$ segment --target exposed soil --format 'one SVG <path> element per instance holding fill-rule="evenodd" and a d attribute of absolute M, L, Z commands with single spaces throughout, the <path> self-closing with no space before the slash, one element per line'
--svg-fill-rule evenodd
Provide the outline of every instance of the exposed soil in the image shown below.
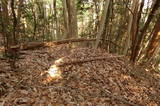
<path fill-rule="evenodd" d="M 113 54 L 106 53 L 105 50 L 96 49 L 88 48 L 72 48 L 68 45 L 64 44 L 53 47 L 39 48 L 39 49 L 23 51 L 22 50 L 23 54 L 17 62 L 18 70 L 15 72 L 10 71 L 9 66 L 6 60 L 0 60 L 0 106 L 19 106 L 17 105 L 29 106 L 33 105 L 34 106 L 53 106 L 65 105 L 96 106 L 136 106 L 160 106 L 160 73 L 150 72 L 143 68 L 139 67 L 134 67 L 130 63 L 127 58 Z"/>

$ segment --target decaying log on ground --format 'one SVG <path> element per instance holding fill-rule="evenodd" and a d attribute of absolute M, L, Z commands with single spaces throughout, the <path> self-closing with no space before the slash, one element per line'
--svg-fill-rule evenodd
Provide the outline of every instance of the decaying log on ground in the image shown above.
<path fill-rule="evenodd" d="M 96 38 L 89 38 L 91 39 L 85 38 L 78 38 L 74 39 L 68 39 L 56 41 L 50 42 L 31 42 L 19 44 L 20 45 L 11 46 L 11 49 L 15 49 L 14 50 L 16 49 L 25 50 L 35 49 L 41 47 L 47 47 L 57 45 L 70 43 L 81 42 L 96 41 Z M 113 42 L 109 40 L 105 40 L 112 44 L 120 48 L 122 48 L 120 46 Z"/>
<path fill-rule="evenodd" d="M 81 64 L 82 63 L 84 63 L 94 61 L 98 61 L 112 58 L 121 58 L 125 56 L 110 56 L 112 57 L 104 56 L 106 57 L 102 56 L 104 57 L 97 57 L 89 59 L 77 60 L 73 60 L 69 62 L 64 62 L 55 64 L 56 66 L 61 67 L 68 65 L 80 64 L 79 63 Z"/>
<path fill-rule="evenodd" d="M 68 39 L 56 41 L 50 42 L 30 42 L 18 45 L 10 47 L 13 49 L 17 49 L 17 48 L 21 50 L 25 50 L 34 49 L 41 47 L 47 47 L 56 45 L 69 43 L 78 42 L 90 41 L 94 41 L 97 39 L 89 39 L 83 38 L 80 38 L 76 39 Z"/>

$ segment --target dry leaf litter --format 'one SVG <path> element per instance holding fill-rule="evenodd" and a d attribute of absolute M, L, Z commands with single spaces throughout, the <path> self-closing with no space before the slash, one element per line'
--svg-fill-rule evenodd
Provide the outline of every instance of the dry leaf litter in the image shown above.
<path fill-rule="evenodd" d="M 19 56 L 22 57 L 16 63 L 18 67 L 19 72 L 13 72 L 9 70 L 9 66 L 5 60 L 0 60 L 0 106 L 61 106 L 65 105 L 70 106 L 117 106 L 154 106 L 160 106 L 160 75 L 156 73 L 149 74 L 140 68 L 135 68 L 131 66 L 131 65 L 125 57 L 107 53 L 104 50 L 88 48 L 71 48 L 67 44 L 62 45 L 64 44 L 53 47 L 42 48 L 34 50 L 22 51 L 23 55 Z"/>

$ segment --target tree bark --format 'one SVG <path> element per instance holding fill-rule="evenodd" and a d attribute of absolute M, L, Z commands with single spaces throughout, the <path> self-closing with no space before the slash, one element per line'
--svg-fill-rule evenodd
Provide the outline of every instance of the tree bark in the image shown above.
<path fill-rule="evenodd" d="M 20 29 L 21 31 L 21 27 L 22 23 L 21 25 L 21 19 L 23 6 L 24 0 L 19 0 L 19 3 L 17 13 L 17 29 L 16 27 L 17 31 L 16 33 L 19 39 L 21 38 L 19 31 Z"/>
<path fill-rule="evenodd" d="M 66 39 L 69 34 L 69 28 L 68 24 L 69 26 L 68 19 L 68 13 L 67 9 L 68 11 L 67 6 L 66 0 L 63 0 L 63 13 L 64 21 L 65 33 L 64 31 L 65 34 L 64 35 Z"/>
<path fill-rule="evenodd" d="M 17 39 L 18 39 L 16 35 L 16 31 L 17 23 L 17 19 L 14 6 L 15 4 L 14 5 L 15 1 L 16 0 L 11 0 L 11 8 L 13 20 L 13 44 L 16 45 L 17 43 Z"/>
<path fill-rule="evenodd" d="M 2 0 L 2 31 L 4 32 L 2 32 L 4 40 L 5 52 L 6 57 L 8 53 L 7 53 L 9 49 L 11 44 L 10 45 L 11 38 L 10 34 L 8 28 L 9 30 L 9 21 L 8 6 L 8 0 Z"/>
<path fill-rule="evenodd" d="M 54 13 L 53 11 L 54 20 L 56 24 L 55 23 L 56 34 L 57 36 L 55 37 L 59 39 L 60 37 L 60 29 L 59 24 L 60 24 L 58 19 L 57 16 L 57 0 L 53 0 L 53 7 Z"/>
<path fill-rule="evenodd" d="M 128 11 L 130 12 L 130 15 L 129 15 L 128 29 L 127 30 L 126 46 L 124 50 L 124 53 L 126 55 L 128 54 L 129 47 L 131 46 L 131 36 L 132 36 L 131 31 L 132 31 L 132 26 L 134 21 L 133 22 L 134 14 L 133 13 L 135 6 L 136 3 L 133 1 L 132 7 L 131 7 L 131 10 Z M 125 6 L 128 7 L 128 6 Z M 127 5 L 127 4 L 126 4 Z"/>
<path fill-rule="evenodd" d="M 13 20 L 13 24 L 12 37 L 14 39 L 10 39 L 13 41 L 12 45 L 17 45 L 17 39 L 18 39 L 16 35 L 16 31 L 17 27 L 16 29 L 17 25 L 17 19 L 14 6 L 15 6 L 15 0 L 11 0 L 11 8 Z M 10 56 L 10 63 L 11 69 L 13 72 L 16 68 L 15 61 L 16 63 L 16 58 L 17 50 L 9 49 L 11 50 L 9 50 L 11 55 Z"/>
<path fill-rule="evenodd" d="M 152 57 L 156 49 L 160 43 L 160 16 L 157 20 L 156 24 L 154 28 L 153 35 L 152 36 L 149 44 L 148 47 L 146 54 L 147 59 L 153 58 Z"/>
<path fill-rule="evenodd" d="M 77 18 L 77 14 L 76 5 L 76 1 L 74 0 L 66 0 L 67 6 L 68 18 L 68 22 L 69 26 L 68 24 L 69 28 L 68 27 L 69 32 L 68 30 L 69 34 L 67 36 L 67 38 L 74 38 L 78 37 L 78 33 Z"/>
<path fill-rule="evenodd" d="M 132 50 L 131 61 L 135 62 L 136 61 L 136 57 L 139 55 L 140 47 L 142 40 L 144 37 L 144 35 L 149 26 L 150 23 L 154 15 L 154 14 L 156 11 L 160 6 L 160 0 L 156 0 L 154 3 L 153 7 L 150 13 L 146 22 L 144 26 L 140 31 L 141 32 L 136 34 L 138 35 L 136 38 L 135 42 L 133 43 L 135 43 Z M 144 4 L 144 0 L 143 0 L 141 4 L 141 6 L 142 8 Z"/>
<path fill-rule="evenodd" d="M 137 48 L 137 44 L 136 46 L 138 39 L 139 41 L 138 37 L 139 38 L 138 34 L 139 30 L 139 24 L 141 17 L 142 10 L 144 5 L 144 0 L 141 1 L 140 8 L 139 5 L 139 0 L 137 0 L 136 3 L 134 13 L 135 19 L 133 20 L 135 20 L 133 24 L 132 25 L 133 29 L 131 33 L 132 33 L 132 49 L 131 56 L 130 60 L 133 62 L 137 61 L 136 60 L 136 57 L 138 52 L 136 48 Z"/>
<path fill-rule="evenodd" d="M 106 17 L 108 12 L 110 1 L 111 0 L 106 0 L 105 3 L 103 10 L 101 19 L 100 23 L 100 27 L 96 36 L 97 36 L 96 45 L 95 43 L 95 48 L 97 48 L 99 44 L 101 37 L 104 31 L 105 21 L 106 23 Z"/>

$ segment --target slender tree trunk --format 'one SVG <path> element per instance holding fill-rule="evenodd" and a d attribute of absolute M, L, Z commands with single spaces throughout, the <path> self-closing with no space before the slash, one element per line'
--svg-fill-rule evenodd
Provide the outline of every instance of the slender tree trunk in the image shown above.
<path fill-rule="evenodd" d="M 19 2 L 17 14 L 17 29 L 16 27 L 17 31 L 16 33 L 19 39 L 21 38 L 21 37 L 19 33 L 19 30 L 21 30 L 21 24 L 22 26 L 21 21 L 21 19 L 23 6 L 24 0 L 19 0 Z"/>
<path fill-rule="evenodd" d="M 63 0 L 63 11 L 64 21 L 65 33 L 64 37 L 65 36 L 66 39 L 69 34 L 69 27 L 68 24 L 69 26 L 68 19 L 68 10 L 67 12 L 68 8 L 67 10 L 67 4 L 66 0 Z"/>
<path fill-rule="evenodd" d="M 133 62 L 137 61 L 136 60 L 137 54 L 137 48 L 136 50 L 137 46 L 138 45 L 136 45 L 139 38 L 138 34 L 139 30 L 139 24 L 141 17 L 142 10 L 144 5 L 144 0 L 141 1 L 140 8 L 139 5 L 139 0 L 138 1 L 136 0 L 135 3 L 136 3 L 134 13 L 133 13 L 135 17 L 135 19 L 133 20 L 135 20 L 133 24 L 132 25 L 133 30 L 132 30 L 131 34 L 132 32 L 132 51 L 130 60 Z"/>
<path fill-rule="evenodd" d="M 0 33 L 0 47 L 3 43 L 4 45 L 4 40 L 5 40 L 3 36 L 3 25 L 2 18 L 3 20 L 2 15 L 2 3 L 0 1 L 0 21 L 1 19 L 0 23 L 1 27 L 0 25 L 1 28 Z"/>
<path fill-rule="evenodd" d="M 94 1 L 95 9 L 95 13 L 94 14 L 96 15 L 95 24 L 94 31 L 95 29 L 96 33 L 98 32 L 98 28 L 99 18 L 99 13 L 98 15 L 99 11 L 99 5 L 97 4 L 100 4 L 96 1 Z"/>
<path fill-rule="evenodd" d="M 131 35 L 132 25 L 134 21 L 133 22 L 134 14 L 132 13 L 134 10 L 134 8 L 136 3 L 134 1 L 133 3 L 135 4 L 132 4 L 131 11 L 130 12 L 128 26 L 127 33 L 126 46 L 124 50 L 124 54 L 127 55 L 128 53 L 129 48 L 131 44 L 131 39 L 132 33 Z M 127 5 L 127 4 L 126 3 L 126 5 Z"/>
<path fill-rule="evenodd" d="M 60 37 L 60 28 L 59 23 L 60 25 L 59 20 L 57 17 L 57 0 L 53 0 L 53 7 L 54 13 L 53 11 L 54 20 L 56 24 L 55 25 L 56 33 L 58 40 Z"/>
<path fill-rule="evenodd" d="M 37 19 L 36 14 L 34 8 L 36 7 L 32 7 L 31 9 L 33 16 L 34 23 L 33 30 L 33 39 L 37 38 L 36 37 L 37 27 Z M 34 6 L 35 6 L 35 5 L 34 4 Z"/>
<path fill-rule="evenodd" d="M 78 32 L 77 19 L 77 15 L 76 4 L 76 0 L 66 0 L 67 5 L 68 17 L 68 22 L 69 26 L 68 24 L 69 28 L 68 27 L 69 31 L 68 30 L 69 34 L 67 35 L 68 37 L 69 38 L 73 38 L 78 37 Z"/>
<path fill-rule="evenodd" d="M 8 0 L 4 0 L 0 1 L 2 2 L 2 29 L 3 33 L 2 31 L 4 39 L 5 51 L 5 55 L 7 56 L 8 55 L 8 51 L 10 48 L 10 44 L 11 38 L 8 28 L 9 30 L 9 22 L 8 7 Z"/>
<path fill-rule="evenodd" d="M 101 36 L 102 40 L 101 44 L 99 46 L 105 49 L 109 52 L 109 48 L 111 43 L 110 43 L 105 40 L 111 40 L 109 35 L 112 33 L 112 25 L 110 25 L 108 24 L 113 22 L 112 21 L 113 16 L 112 18 L 113 14 L 113 7 L 114 9 L 113 4 L 113 0 L 110 0 L 110 1 L 107 13 L 106 17 L 105 24 L 103 32 Z"/>
<path fill-rule="evenodd" d="M 100 27 L 97 34 L 97 38 L 95 46 L 95 48 L 97 48 L 99 44 L 101 37 L 104 31 L 105 24 L 106 20 L 106 17 L 108 12 L 110 1 L 111 0 L 106 0 L 105 3 L 103 10 L 101 19 L 100 23 Z"/>
<path fill-rule="evenodd" d="M 14 6 L 15 0 L 11 0 L 11 8 L 13 19 L 13 44 L 16 45 L 17 43 L 16 30 L 17 24 L 17 20 Z"/>
<path fill-rule="evenodd" d="M 13 36 L 12 39 L 13 37 L 12 41 L 13 41 L 12 45 L 17 45 L 17 41 L 18 37 L 16 35 L 17 23 L 17 19 L 14 6 L 15 6 L 15 1 L 13 0 L 11 0 L 11 8 L 13 20 L 13 29 L 12 33 L 13 31 L 12 36 Z M 14 71 L 16 68 L 16 64 L 15 66 L 16 60 L 16 58 L 17 50 L 13 49 L 11 51 L 11 62 L 10 60 L 11 69 Z"/>

